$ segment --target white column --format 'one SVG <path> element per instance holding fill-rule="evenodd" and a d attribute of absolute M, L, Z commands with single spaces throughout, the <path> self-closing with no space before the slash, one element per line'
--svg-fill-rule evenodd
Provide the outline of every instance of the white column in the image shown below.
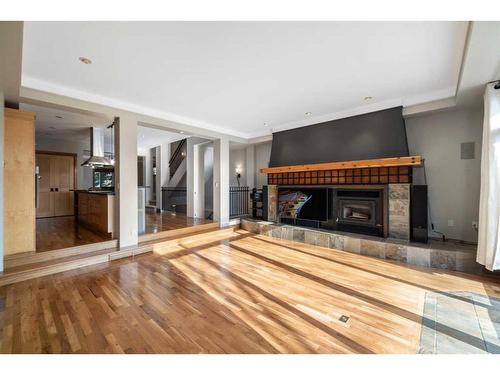
<path fill-rule="evenodd" d="M 254 145 L 250 145 L 246 147 L 246 185 L 249 187 L 250 191 L 255 187 L 255 147 Z"/>
<path fill-rule="evenodd" d="M 229 223 L 229 140 L 222 138 L 214 141 L 214 172 L 213 176 L 214 184 L 214 190 L 213 188 L 214 196 L 213 202 L 214 208 L 214 220 L 218 221 L 221 227 L 226 227 Z"/>
<path fill-rule="evenodd" d="M 137 176 L 137 121 L 130 117 L 125 117 L 121 116 L 115 127 L 115 152 L 116 156 L 115 169 L 116 186 L 115 207 L 115 226 L 119 241 L 119 247 L 121 248 L 138 244 L 138 199 Z"/>
<path fill-rule="evenodd" d="M 159 161 L 158 168 L 157 168 L 159 175 L 157 176 L 158 186 L 159 196 L 158 194 L 159 199 L 157 199 L 157 208 L 162 209 L 163 203 L 162 198 L 161 187 L 168 186 L 169 178 L 169 166 L 168 164 L 169 160 L 170 148 L 168 143 L 159 145 L 160 150 L 158 159 Z"/>
<path fill-rule="evenodd" d="M 3 240 L 4 236 L 4 232 L 3 197 L 4 184 L 3 177 L 4 153 L 4 94 L 0 90 L 0 272 L 3 272 L 4 248 Z"/>
<path fill-rule="evenodd" d="M 195 162 L 194 147 L 196 143 L 194 137 L 192 137 L 187 139 L 186 144 L 186 206 L 187 204 L 186 212 L 188 217 L 194 217 L 194 210 L 195 180 Z"/>
<path fill-rule="evenodd" d="M 163 167 L 161 156 L 161 145 L 155 148 L 156 166 L 156 177 L 155 181 L 156 185 L 156 208 L 157 210 L 161 210 L 162 204 L 162 196 L 161 191 L 163 170 L 162 171 Z"/>
<path fill-rule="evenodd" d="M 194 210 L 194 217 L 199 218 L 204 218 L 205 212 L 205 190 L 204 177 L 205 173 L 204 168 L 204 156 L 205 152 L 206 144 L 200 144 L 194 146 Z"/>

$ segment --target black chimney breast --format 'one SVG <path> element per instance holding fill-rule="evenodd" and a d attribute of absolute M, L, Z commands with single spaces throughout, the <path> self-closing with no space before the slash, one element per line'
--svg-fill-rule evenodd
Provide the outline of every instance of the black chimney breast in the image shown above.
<path fill-rule="evenodd" d="M 345 161 L 362 160 L 392 157 L 409 156 L 405 125 L 402 113 L 402 106 L 389 109 L 365 114 L 274 133 L 273 137 L 270 163 L 270 167 Z"/>

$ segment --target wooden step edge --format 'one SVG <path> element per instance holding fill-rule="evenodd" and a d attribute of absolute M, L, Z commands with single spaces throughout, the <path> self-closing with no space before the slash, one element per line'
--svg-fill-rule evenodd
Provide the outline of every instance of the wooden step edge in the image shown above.
<path fill-rule="evenodd" d="M 182 235 L 187 235 L 202 231 L 208 229 L 215 229 L 219 228 L 219 222 L 208 223 L 195 225 L 190 227 L 176 229 L 154 233 L 150 233 L 139 236 L 139 243 L 142 243 L 162 239 L 166 239 Z"/>
<path fill-rule="evenodd" d="M 154 251 L 154 245 L 170 241 L 182 240 L 188 237 L 199 235 L 203 235 L 205 233 L 192 233 L 191 235 L 179 236 L 175 238 L 160 239 L 146 243 L 131 246 L 128 248 L 123 248 L 119 250 L 112 250 L 108 253 L 85 257 L 66 261 L 62 260 L 61 262 L 43 266 L 32 269 L 24 270 L 7 274 L 0 274 L 0 287 L 36 278 L 58 273 L 92 265 L 147 253 Z M 235 232 L 239 226 L 230 226 L 216 231 L 222 234 L 228 232 Z"/>
<path fill-rule="evenodd" d="M 59 259 L 71 256 L 95 252 L 96 251 L 117 249 L 118 243 L 117 239 L 112 240 L 77 246 L 37 253 L 31 252 L 23 256 L 16 255 L 15 257 L 11 256 L 4 257 L 4 266 L 6 270 L 16 267 L 24 265 Z"/>
<path fill-rule="evenodd" d="M 110 253 L 104 253 L 106 254 L 101 254 L 57 263 L 11 273 L 4 274 L 0 274 L 0 287 L 7 285 L 40 277 L 58 273 L 83 267 L 96 264 L 107 262 L 110 260 Z"/>

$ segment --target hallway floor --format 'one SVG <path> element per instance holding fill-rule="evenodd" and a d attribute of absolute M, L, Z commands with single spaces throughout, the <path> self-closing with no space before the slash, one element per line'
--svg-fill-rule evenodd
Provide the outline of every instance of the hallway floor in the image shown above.
<path fill-rule="evenodd" d="M 157 212 L 153 209 L 147 208 L 145 216 L 145 230 L 143 234 L 155 233 L 194 226 L 197 225 L 210 223 L 214 221 L 206 219 L 189 217 L 182 213 L 174 213 L 167 211 Z"/>
<path fill-rule="evenodd" d="M 111 240 L 108 236 L 94 232 L 78 224 L 74 216 L 65 216 L 61 217 L 41 218 L 36 220 L 36 252 L 42 252 L 83 245 L 91 244 Z"/>

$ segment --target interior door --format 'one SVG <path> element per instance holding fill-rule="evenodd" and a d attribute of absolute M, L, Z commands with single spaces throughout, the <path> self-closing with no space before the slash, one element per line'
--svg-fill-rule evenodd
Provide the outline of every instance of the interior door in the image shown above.
<path fill-rule="evenodd" d="M 51 174 L 54 178 L 53 192 L 54 198 L 54 216 L 59 216 L 74 215 L 74 158 L 71 156 L 61 156 L 57 155 L 52 157 L 51 170 Z"/>
<path fill-rule="evenodd" d="M 52 185 L 51 174 L 51 155 L 41 154 L 36 154 L 36 164 L 38 167 L 37 192 L 36 213 L 36 218 L 49 217 L 54 216 L 54 205 L 53 196 L 51 190 Z"/>
<path fill-rule="evenodd" d="M 39 169 L 37 191 L 37 210 L 36 214 L 37 218 L 59 216 L 74 215 L 74 160 L 73 156 L 36 153 L 36 162 Z"/>

